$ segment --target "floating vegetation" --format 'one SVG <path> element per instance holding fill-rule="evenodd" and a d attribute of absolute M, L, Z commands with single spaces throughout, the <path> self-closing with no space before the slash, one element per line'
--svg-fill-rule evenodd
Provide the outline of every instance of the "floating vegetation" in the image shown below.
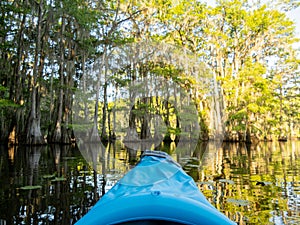
<path fill-rule="evenodd" d="M 95 171 L 79 171 L 80 174 L 91 174 Z"/>
<path fill-rule="evenodd" d="M 55 174 L 46 174 L 48 175 L 43 175 L 42 178 L 45 179 L 51 179 L 55 177 Z"/>
<path fill-rule="evenodd" d="M 199 168 L 200 166 L 199 165 L 191 164 L 186 164 L 185 167 L 195 168 Z"/>
<path fill-rule="evenodd" d="M 191 157 L 190 160 L 193 160 L 198 161 L 200 160 L 196 157 Z"/>
<path fill-rule="evenodd" d="M 272 182 L 262 181 L 257 181 L 256 184 L 257 185 L 265 186 L 270 185 L 272 185 Z"/>
<path fill-rule="evenodd" d="M 31 190 L 40 189 L 43 187 L 39 185 L 34 185 L 36 186 L 24 186 L 19 189 L 24 190 Z"/>
<path fill-rule="evenodd" d="M 51 182 L 57 182 L 66 181 L 66 178 L 64 177 L 55 177 L 55 179 L 52 179 Z"/>
<path fill-rule="evenodd" d="M 250 205 L 250 202 L 248 200 L 236 199 L 228 198 L 227 201 L 229 203 L 231 203 L 238 206 L 246 206 Z"/>
<path fill-rule="evenodd" d="M 216 174 L 211 176 L 213 180 L 213 181 L 217 181 L 223 179 L 223 175 L 221 174 Z"/>
<path fill-rule="evenodd" d="M 218 181 L 223 183 L 227 183 L 232 185 L 236 183 L 232 180 L 228 179 L 219 179 Z"/>
<path fill-rule="evenodd" d="M 187 161 L 191 159 L 190 157 L 182 157 L 181 156 L 180 161 Z"/>
<path fill-rule="evenodd" d="M 214 183 L 213 181 L 199 181 L 201 182 L 197 182 L 197 184 L 204 185 L 212 185 L 213 187 Z"/>
<path fill-rule="evenodd" d="M 62 157 L 63 160 L 75 160 L 77 158 L 75 157 Z"/>
<path fill-rule="evenodd" d="M 184 164 L 185 163 L 189 163 L 195 161 L 199 162 L 199 159 L 196 157 L 187 157 L 189 158 L 185 157 L 183 157 L 179 159 L 180 162 Z"/>
<path fill-rule="evenodd" d="M 116 173 L 117 172 L 121 172 L 119 170 L 115 169 L 111 169 L 107 170 L 107 172 Z"/>

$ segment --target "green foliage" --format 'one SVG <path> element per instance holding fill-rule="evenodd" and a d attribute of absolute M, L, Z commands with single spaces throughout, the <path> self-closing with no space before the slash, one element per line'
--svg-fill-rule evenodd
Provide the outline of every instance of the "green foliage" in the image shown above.
<path fill-rule="evenodd" d="M 20 107 L 20 105 L 15 103 L 14 101 L 9 99 L 9 95 L 8 88 L 1 85 L 0 86 L 0 109 L 3 108 L 15 108 Z"/>
<path fill-rule="evenodd" d="M 230 130 L 244 131 L 250 128 L 261 133 L 272 133 L 281 126 L 286 130 L 290 129 L 299 130 L 300 124 L 299 105 L 299 58 L 292 48 L 292 44 L 299 41 L 294 35 L 294 23 L 288 19 L 284 11 L 271 7 L 268 2 L 228 0 L 217 1 L 213 7 L 195 0 L 173 1 L 169 0 L 113 1 L 96 1 L 64 0 L 62 1 L 22 1 L 15 4 L 9 1 L 1 1 L 0 6 L 0 48 L 0 105 L 0 109 L 24 107 L 24 114 L 30 113 L 32 86 L 32 72 L 34 64 L 40 66 L 36 85 L 39 92 L 37 98 L 42 111 L 41 126 L 46 129 L 58 115 L 58 103 L 60 90 L 63 90 L 64 102 L 63 118 L 70 118 L 72 96 L 81 78 L 85 78 L 87 83 L 101 76 L 88 74 L 86 70 L 100 57 L 109 55 L 115 47 L 148 39 L 164 43 L 170 43 L 179 47 L 175 53 L 180 56 L 183 48 L 193 53 L 201 69 L 194 70 L 181 65 L 176 65 L 177 61 L 170 63 L 149 61 L 145 62 L 138 62 L 140 68 L 124 68 L 118 71 L 109 71 L 109 76 L 105 77 L 105 86 L 117 89 L 128 86 L 132 80 L 137 79 L 131 74 L 139 74 L 140 78 L 151 76 L 163 77 L 171 80 L 188 92 L 198 108 L 199 122 L 202 130 L 208 133 L 211 117 L 210 94 L 215 92 L 209 89 L 219 89 L 220 115 Z M 38 3 L 43 3 L 42 15 L 43 21 L 40 32 L 41 49 L 35 58 L 37 31 Z M 296 2 L 278 1 L 277 7 L 287 10 L 300 6 Z M 191 58 L 186 58 L 187 66 L 196 62 Z M 6 121 L 12 115 L 2 115 L 1 120 Z M 22 124 L 26 124 L 27 115 L 22 115 Z M 275 66 L 270 67 L 270 59 L 274 60 Z M 139 113 L 143 111 L 144 106 L 140 104 Z M 211 82 L 213 75 L 218 82 Z M 17 132 L 25 132 L 22 126 Z M 111 105 L 108 110 L 112 110 Z"/>
<path fill-rule="evenodd" d="M 0 108 L 4 108 L 13 107 L 13 108 L 20 107 L 20 105 L 16 104 L 11 100 L 5 99 L 0 99 Z"/>

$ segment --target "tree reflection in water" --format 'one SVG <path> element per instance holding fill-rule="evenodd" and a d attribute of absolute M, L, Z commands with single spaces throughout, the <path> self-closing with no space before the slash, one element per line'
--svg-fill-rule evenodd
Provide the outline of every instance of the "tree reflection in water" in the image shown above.
<path fill-rule="evenodd" d="M 206 157 L 206 160 L 202 161 L 202 169 L 200 173 L 198 181 L 200 189 L 215 206 L 233 220 L 241 224 L 300 224 L 300 217 L 298 212 L 300 200 L 300 176 L 299 169 L 300 161 L 299 157 L 300 151 L 300 142 L 276 142 L 262 143 L 255 145 L 247 146 L 243 144 L 233 144 L 225 143 L 221 151 L 216 154 L 216 157 Z"/>
<path fill-rule="evenodd" d="M 73 224 L 85 214 L 105 192 L 131 168 L 139 159 L 141 151 L 127 150 L 119 143 L 110 143 L 97 156 L 91 156 L 92 162 L 87 162 L 83 157 L 78 149 L 74 146 L 62 146 L 58 145 L 33 147 L 0 146 L 0 224 Z M 195 180 L 201 190 L 212 204 L 229 217 L 240 224 L 300 224 L 299 212 L 300 206 L 300 157 L 300 141 L 290 142 L 271 142 L 248 146 L 241 144 L 224 143 L 222 147 L 216 149 L 215 144 L 205 143 L 199 143 L 196 150 L 190 151 L 187 143 L 186 150 L 176 151 L 174 143 L 170 146 L 162 145 L 158 148 L 171 154 Z M 85 146 L 91 154 L 95 153 L 93 145 Z"/>

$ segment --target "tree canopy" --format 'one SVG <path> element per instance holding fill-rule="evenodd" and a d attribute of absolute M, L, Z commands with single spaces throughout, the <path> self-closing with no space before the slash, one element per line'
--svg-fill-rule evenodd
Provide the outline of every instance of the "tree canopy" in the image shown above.
<path fill-rule="evenodd" d="M 172 81 L 187 92 L 197 109 L 202 141 L 216 137 L 220 131 L 228 141 L 247 141 L 295 138 L 300 136 L 299 51 L 292 46 L 299 41 L 295 34 L 295 24 L 287 17 L 286 13 L 300 6 L 296 1 L 277 1 L 219 0 L 212 6 L 197 0 L 187 1 L 163 0 L 133 1 L 85 0 L 81 1 L 57 0 L 44 1 L 4 0 L 0 2 L 0 64 L 2 69 L 0 73 L 0 141 L 5 142 L 32 144 L 56 143 L 71 143 L 74 139 L 72 117 L 74 106 L 74 94 L 80 86 L 85 93 L 90 88 L 87 84 L 94 84 L 94 97 L 83 102 L 83 114 L 88 117 L 88 112 L 93 112 L 93 131 L 90 135 L 107 140 L 115 137 L 114 131 L 117 125 L 114 111 L 123 104 L 113 104 L 114 99 L 121 94 L 122 87 L 131 87 L 132 82 L 147 78 L 155 83 L 155 76 L 162 77 Z M 163 117 L 169 133 L 183 132 L 180 124 L 173 121 L 171 105 L 156 104 L 152 99 L 150 102 L 137 101 L 137 110 L 144 104 L 150 104 L 150 109 L 162 113 L 170 114 Z M 151 59 L 152 49 L 144 50 L 137 46 L 144 42 L 173 45 L 177 53 L 162 57 L 169 57 L 168 62 Z M 199 62 L 197 70 L 185 70 L 185 66 L 179 65 L 176 57 L 184 55 L 184 51 Z M 139 125 L 146 128 L 145 119 L 132 117 L 131 125 Z M 121 52 L 122 46 L 129 46 L 134 43 L 134 49 L 124 48 Z M 91 73 L 95 65 L 99 66 L 96 73 Z M 192 58 L 186 58 L 185 62 L 190 65 Z M 146 135 L 145 128 L 138 135 Z M 174 86 L 170 85 L 169 90 L 175 90 Z M 175 107 L 180 107 L 180 100 Z"/>

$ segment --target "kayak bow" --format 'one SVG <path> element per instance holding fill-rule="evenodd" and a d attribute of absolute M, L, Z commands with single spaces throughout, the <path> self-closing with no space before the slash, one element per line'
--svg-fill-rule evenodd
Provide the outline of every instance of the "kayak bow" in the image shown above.
<path fill-rule="evenodd" d="M 208 201 L 200 191 L 192 178 L 184 172 L 180 165 L 171 158 L 168 154 L 158 151 L 152 151 L 146 150 L 142 156 L 140 162 L 110 189 L 95 205 L 91 210 L 76 223 L 76 225 L 113 224 L 133 225 L 138 224 L 171 224 L 178 225 L 183 224 L 220 225 L 235 224 L 213 206 Z"/>

